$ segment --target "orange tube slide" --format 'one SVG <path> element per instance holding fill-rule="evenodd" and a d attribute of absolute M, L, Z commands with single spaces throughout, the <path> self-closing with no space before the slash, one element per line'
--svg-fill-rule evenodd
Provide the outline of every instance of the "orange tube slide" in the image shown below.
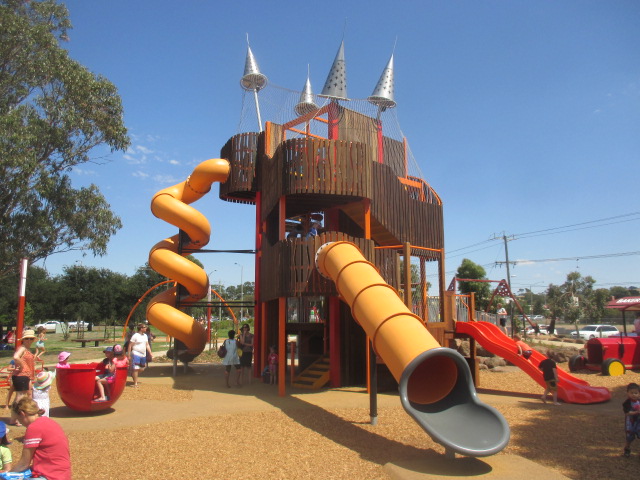
<path fill-rule="evenodd" d="M 351 307 L 353 316 L 372 340 L 375 351 L 385 362 L 395 379 L 399 382 L 408 365 L 418 356 L 428 350 L 441 347 L 424 326 L 420 318 L 409 311 L 392 287 L 387 284 L 378 273 L 374 265 L 366 261 L 356 246 L 348 242 L 336 242 L 322 246 L 317 254 L 316 262 L 320 272 L 327 277 L 333 279 L 343 301 Z M 410 382 L 408 386 L 409 400 L 423 404 L 433 403 L 443 398 L 451 391 L 457 380 L 457 369 L 455 363 L 447 358 L 434 357 L 420 367 L 423 371 L 418 382 Z M 431 378 L 425 380 L 425 375 Z"/>
<path fill-rule="evenodd" d="M 209 192 L 213 182 L 225 182 L 229 173 L 229 163 L 223 159 L 210 159 L 199 164 L 185 181 L 155 193 L 151 203 L 152 213 L 157 217 L 177 227 L 188 235 L 188 239 L 182 248 L 195 249 L 204 247 L 209 241 L 211 229 L 206 217 L 189 205 Z M 210 284 L 206 272 L 196 264 L 178 254 L 178 234 L 156 244 L 151 250 L 149 256 L 149 263 L 152 269 L 184 286 L 189 293 L 180 301 L 185 302 L 195 302 L 206 296 Z M 195 356 L 202 352 L 206 343 L 206 332 L 192 317 L 175 308 L 177 292 L 175 287 L 157 295 L 150 300 L 146 313 L 148 321 L 168 335 L 175 337 L 187 346 L 189 355 Z"/>
<path fill-rule="evenodd" d="M 503 449 L 509 441 L 510 431 L 505 419 L 497 410 L 478 399 L 467 362 L 457 351 L 440 346 L 427 329 L 420 318 L 408 310 L 393 288 L 386 283 L 372 264 L 366 260 L 354 244 L 347 242 L 336 242 L 323 245 L 316 254 L 316 265 L 320 273 L 334 282 L 342 300 L 350 306 L 353 317 L 362 327 L 371 339 L 376 352 L 383 360 L 399 384 L 400 399 L 405 410 L 433 439 L 444 446 L 448 454 L 458 453 L 471 456 L 483 456 L 492 455 Z"/>

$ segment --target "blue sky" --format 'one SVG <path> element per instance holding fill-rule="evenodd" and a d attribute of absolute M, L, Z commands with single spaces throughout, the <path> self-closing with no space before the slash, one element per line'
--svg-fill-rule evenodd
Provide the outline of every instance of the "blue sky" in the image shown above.
<path fill-rule="evenodd" d="M 514 290 L 531 287 L 538 292 L 550 283 L 562 283 L 571 270 L 595 277 L 599 285 L 640 285 L 640 255 L 588 259 L 584 257 L 640 251 L 640 192 L 637 176 L 640 165 L 640 3 L 634 0 L 614 1 L 328 1 L 313 5 L 291 1 L 267 2 L 73 0 L 67 2 L 74 28 L 66 45 L 72 56 L 93 71 L 109 78 L 119 88 L 133 145 L 127 153 L 95 152 L 96 161 L 72 172 L 76 185 L 97 184 L 125 226 L 110 242 L 108 256 L 100 258 L 69 253 L 49 257 L 45 267 L 54 275 L 75 262 L 131 274 L 146 262 L 150 246 L 176 231 L 150 214 L 149 201 L 157 190 L 184 180 L 198 162 L 217 157 L 227 139 L 237 133 L 242 100 L 239 82 L 244 66 L 247 32 L 261 69 L 273 84 L 295 90 L 302 88 L 309 63 L 314 91 L 320 92 L 344 33 L 349 96 L 362 99 L 370 95 L 398 37 L 395 52 L 395 92 L 397 118 L 426 179 L 444 200 L 447 284 L 463 257 L 485 266 L 490 279 L 505 278 L 505 267 L 493 263 L 505 260 L 502 240 L 487 241 L 495 235 L 516 235 L 509 243 L 509 260 L 573 259 L 566 261 L 524 263 L 512 268 Z M 194 205 L 210 219 L 213 233 L 209 249 L 253 249 L 254 208 L 220 201 L 215 190 Z M 214 283 L 236 284 L 253 279 L 253 257 L 246 255 L 199 255 Z M 552 229 L 543 235 L 521 235 L 573 224 L 564 234 Z"/>

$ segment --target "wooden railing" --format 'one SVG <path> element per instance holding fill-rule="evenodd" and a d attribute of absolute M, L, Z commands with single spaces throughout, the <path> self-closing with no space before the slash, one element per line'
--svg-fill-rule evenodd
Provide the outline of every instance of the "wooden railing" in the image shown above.
<path fill-rule="evenodd" d="M 254 203 L 255 195 L 258 185 L 258 153 L 261 149 L 259 144 L 261 143 L 263 134 L 252 132 L 232 136 L 221 150 L 221 157 L 227 159 L 230 163 L 230 175 L 226 182 L 220 185 L 220 198 L 229 201 L 241 203 Z"/>
<path fill-rule="evenodd" d="M 411 187 L 401 183 L 387 165 L 375 163 L 372 165 L 374 197 L 371 203 L 371 215 L 402 242 L 408 242 L 415 245 L 438 249 L 443 247 L 444 242 L 442 208 L 438 203 L 427 203 L 425 195 L 415 195 Z"/>
<path fill-rule="evenodd" d="M 368 147 L 361 143 L 321 139 L 292 139 L 281 143 L 277 149 L 272 159 L 265 159 L 262 171 L 264 176 L 263 185 L 270 187 L 263 190 L 263 213 L 269 212 L 282 195 L 308 194 L 321 194 L 367 198 L 372 198 L 371 157 Z"/>
<path fill-rule="evenodd" d="M 318 272 L 315 265 L 315 256 L 318 249 L 325 243 L 335 241 L 348 241 L 353 243 L 362 251 L 364 256 L 371 261 L 379 255 L 391 255 L 391 252 L 374 252 L 373 241 L 360 238 L 355 238 L 340 232 L 326 232 L 315 237 L 287 239 L 270 246 L 267 242 L 263 245 L 262 260 L 261 294 L 264 302 L 280 297 L 286 297 L 316 295 L 337 295 L 333 282 L 321 276 Z"/>

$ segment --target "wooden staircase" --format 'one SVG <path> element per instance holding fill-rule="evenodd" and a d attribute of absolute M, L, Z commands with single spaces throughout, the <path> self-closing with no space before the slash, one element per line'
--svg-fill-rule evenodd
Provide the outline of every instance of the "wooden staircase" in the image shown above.
<path fill-rule="evenodd" d="M 323 356 L 317 360 L 308 367 L 297 377 L 293 383 L 293 387 L 316 390 L 320 389 L 327 384 L 330 378 L 330 365 L 328 356 Z"/>

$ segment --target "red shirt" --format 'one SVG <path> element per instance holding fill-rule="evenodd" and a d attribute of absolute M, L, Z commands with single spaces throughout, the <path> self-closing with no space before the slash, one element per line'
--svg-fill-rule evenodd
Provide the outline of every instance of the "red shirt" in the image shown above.
<path fill-rule="evenodd" d="M 71 466 L 68 440 L 64 432 L 59 424 L 47 417 L 40 417 L 28 426 L 25 433 L 23 444 L 24 448 L 35 448 L 32 470 L 45 477 L 49 480 L 71 480 Z"/>

